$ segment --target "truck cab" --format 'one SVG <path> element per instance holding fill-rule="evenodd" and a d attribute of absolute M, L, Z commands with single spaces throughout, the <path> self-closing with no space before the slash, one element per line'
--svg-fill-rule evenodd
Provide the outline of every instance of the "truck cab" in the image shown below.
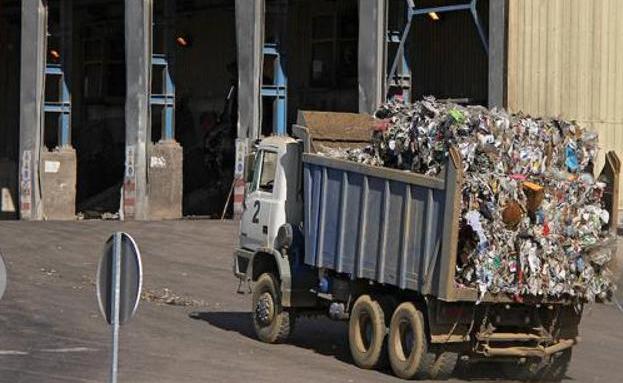
<path fill-rule="evenodd" d="M 251 173 L 248 178 L 246 197 L 244 203 L 245 208 L 241 219 L 239 243 L 241 248 L 247 250 L 255 252 L 263 248 L 274 248 L 275 241 L 279 227 L 286 223 L 295 224 L 301 223 L 303 205 L 300 181 L 300 162 L 301 149 L 300 145 L 295 139 L 284 136 L 273 136 L 263 139 L 260 143 L 255 154 Z"/>

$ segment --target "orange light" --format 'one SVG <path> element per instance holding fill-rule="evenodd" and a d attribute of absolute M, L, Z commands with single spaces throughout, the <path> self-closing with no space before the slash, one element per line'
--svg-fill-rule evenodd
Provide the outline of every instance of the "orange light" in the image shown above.
<path fill-rule="evenodd" d="M 189 44 L 189 42 L 187 38 L 182 36 L 178 36 L 176 39 L 177 46 L 178 45 L 182 47 L 187 47 Z"/>
<path fill-rule="evenodd" d="M 51 58 L 56 60 L 60 59 L 60 54 L 57 50 L 51 49 L 50 48 L 49 54 Z"/>
<path fill-rule="evenodd" d="M 433 21 L 439 21 L 440 19 L 439 15 L 435 12 L 429 12 L 428 15 Z"/>

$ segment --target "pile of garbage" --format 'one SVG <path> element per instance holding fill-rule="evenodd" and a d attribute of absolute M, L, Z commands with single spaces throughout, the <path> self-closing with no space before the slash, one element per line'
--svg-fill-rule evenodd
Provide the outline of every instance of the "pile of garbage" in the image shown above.
<path fill-rule="evenodd" d="M 613 240 L 608 233 L 609 214 L 601 202 L 606 184 L 593 177 L 593 164 L 598 151 L 598 138 L 596 133 L 585 130 L 574 122 L 551 118 L 534 118 L 521 114 L 509 114 L 503 110 L 438 102 L 431 97 L 412 104 L 405 104 L 398 100 L 383 105 L 375 114 L 378 124 L 370 145 L 362 149 L 334 150 L 325 154 L 371 165 L 401 169 L 432 176 L 440 175 L 447 161 L 450 148 L 454 146 L 460 152 L 463 168 L 462 201 L 456 280 L 459 285 L 477 288 L 482 297 L 486 292 L 510 294 L 521 300 L 525 297 L 571 298 L 583 301 L 607 300 L 616 289 L 607 266 L 613 254 Z"/>

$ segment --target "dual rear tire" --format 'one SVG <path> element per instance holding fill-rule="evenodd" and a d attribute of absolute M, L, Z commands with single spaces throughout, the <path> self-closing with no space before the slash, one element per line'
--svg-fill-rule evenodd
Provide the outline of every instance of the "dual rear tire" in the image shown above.
<path fill-rule="evenodd" d="M 422 379 L 447 380 L 454 371 L 458 358 L 458 353 L 442 349 L 434 350 L 429 346 L 424 315 L 412 302 L 404 302 L 395 309 L 390 323 L 388 339 L 388 352 L 390 364 L 395 375 L 404 379 Z"/>
<path fill-rule="evenodd" d="M 425 379 L 444 380 L 449 378 L 455 367 L 458 357 L 458 353 L 441 350 L 437 352 L 430 349 L 426 329 L 424 314 L 412 302 L 405 302 L 401 304 L 394 310 L 389 323 L 389 334 L 387 334 L 386 315 L 394 307 L 382 303 L 368 295 L 362 295 L 356 301 L 352 308 L 349 325 L 349 346 L 354 363 L 361 368 L 370 369 L 382 367 L 387 359 L 395 375 L 404 379 Z"/>
<path fill-rule="evenodd" d="M 362 295 L 356 301 L 351 311 L 349 322 L 349 329 L 348 338 L 351 355 L 355 364 L 361 368 L 368 369 L 380 368 L 383 361 L 385 348 L 384 346 L 386 333 L 385 316 L 383 309 L 378 301 L 372 298 L 368 295 Z"/>

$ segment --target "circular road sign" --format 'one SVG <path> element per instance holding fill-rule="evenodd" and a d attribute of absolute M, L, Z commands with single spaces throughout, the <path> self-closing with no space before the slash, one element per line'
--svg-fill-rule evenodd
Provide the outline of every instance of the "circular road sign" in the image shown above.
<path fill-rule="evenodd" d="M 139 303 L 142 284 L 142 265 L 140 253 L 137 245 L 133 238 L 126 233 L 115 233 L 105 242 L 104 253 L 98 266 L 96 283 L 97 289 L 97 296 L 101 313 L 110 325 L 113 320 L 115 279 L 114 278 L 115 242 L 115 235 L 120 242 L 119 253 L 119 272 L 120 276 L 119 281 L 119 325 L 127 322 L 135 313 Z"/>
<path fill-rule="evenodd" d="M 1 251 L 0 254 L 0 299 L 1 299 L 6 289 L 7 282 L 7 278 L 6 269 L 2 256 Z"/>

